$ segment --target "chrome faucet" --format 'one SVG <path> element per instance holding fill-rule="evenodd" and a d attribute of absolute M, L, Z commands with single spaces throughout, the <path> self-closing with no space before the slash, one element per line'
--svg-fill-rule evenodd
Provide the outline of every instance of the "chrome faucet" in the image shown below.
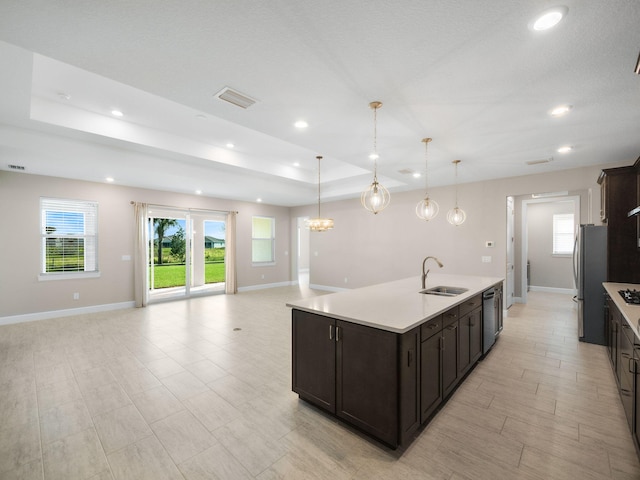
<path fill-rule="evenodd" d="M 427 256 L 423 261 L 422 266 L 422 289 L 425 289 L 426 287 L 425 285 L 427 276 L 429 272 L 429 270 L 428 269 L 425 273 L 425 267 L 427 260 L 431 259 L 435 260 L 440 268 L 442 268 L 443 264 L 435 257 L 431 256 Z"/>

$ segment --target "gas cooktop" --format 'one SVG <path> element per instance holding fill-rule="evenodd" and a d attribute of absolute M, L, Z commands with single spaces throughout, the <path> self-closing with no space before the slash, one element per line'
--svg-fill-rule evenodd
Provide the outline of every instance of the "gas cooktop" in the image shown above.
<path fill-rule="evenodd" d="M 619 292 L 622 297 L 627 304 L 640 305 L 640 291 L 627 289 L 625 290 L 619 290 Z"/>

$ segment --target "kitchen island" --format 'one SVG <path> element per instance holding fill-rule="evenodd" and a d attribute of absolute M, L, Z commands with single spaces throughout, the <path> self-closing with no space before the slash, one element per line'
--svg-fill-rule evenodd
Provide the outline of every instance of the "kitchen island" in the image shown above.
<path fill-rule="evenodd" d="M 410 443 L 415 433 L 445 401 L 482 355 L 482 292 L 502 283 L 503 278 L 434 274 L 427 277 L 426 288 L 448 286 L 466 289 L 463 293 L 453 296 L 421 294 L 420 277 L 411 278 L 287 303 L 292 309 L 292 348 L 293 390 L 303 399 L 325 410 L 393 448 Z"/>

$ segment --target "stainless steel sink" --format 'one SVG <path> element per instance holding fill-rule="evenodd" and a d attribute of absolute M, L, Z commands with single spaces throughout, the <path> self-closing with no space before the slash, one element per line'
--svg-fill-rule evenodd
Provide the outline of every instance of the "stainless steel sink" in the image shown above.
<path fill-rule="evenodd" d="M 425 294 L 445 296 L 455 296 L 468 291 L 469 290 L 465 288 L 446 286 L 437 286 L 426 289 L 422 290 L 418 293 Z"/>

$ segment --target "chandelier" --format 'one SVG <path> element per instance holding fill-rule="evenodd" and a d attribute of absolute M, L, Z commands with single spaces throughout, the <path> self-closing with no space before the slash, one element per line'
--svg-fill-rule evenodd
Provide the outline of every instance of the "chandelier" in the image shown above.
<path fill-rule="evenodd" d="M 455 226 L 461 225 L 466 219 L 466 214 L 458 205 L 458 189 L 457 174 L 458 164 L 461 163 L 461 160 L 453 160 L 453 164 L 455 165 L 455 207 L 447 212 L 447 219 L 449 223 Z"/>
<path fill-rule="evenodd" d="M 419 202 L 416 207 L 416 215 L 422 220 L 428 221 L 436 217 L 439 211 L 438 203 L 430 199 L 428 192 L 428 160 L 427 162 L 428 154 L 428 144 L 433 140 L 430 138 L 423 138 L 422 141 L 425 146 L 425 198 Z"/>
<path fill-rule="evenodd" d="M 312 231 L 321 232 L 332 229 L 334 228 L 334 224 L 333 219 L 327 218 L 322 218 L 320 212 L 320 173 L 320 162 L 323 156 L 317 156 L 318 164 L 318 214 L 316 218 L 307 219 L 305 223 L 307 228 Z"/>
<path fill-rule="evenodd" d="M 364 208 L 376 214 L 388 206 L 390 199 L 389 191 L 382 185 L 378 182 L 377 175 L 377 161 L 378 157 L 377 148 L 377 110 L 382 106 L 382 102 L 377 101 L 369 103 L 369 107 L 374 111 L 374 124 L 373 153 L 368 157 L 374 161 L 374 176 L 372 184 L 365 190 L 361 193 L 361 203 Z"/>

